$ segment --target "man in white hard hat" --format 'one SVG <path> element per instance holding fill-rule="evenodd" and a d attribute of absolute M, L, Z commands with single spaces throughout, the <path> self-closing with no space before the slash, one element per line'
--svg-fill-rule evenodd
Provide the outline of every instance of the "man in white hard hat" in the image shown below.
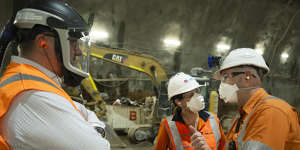
<path fill-rule="evenodd" d="M 226 147 L 231 150 L 237 149 L 248 150 L 268 149 L 283 150 L 300 150 L 300 131 L 298 114 L 295 109 L 283 100 L 270 95 L 261 87 L 262 83 L 262 77 L 269 72 L 269 69 L 265 62 L 264 58 L 254 50 L 249 48 L 241 48 L 231 51 L 229 54 L 224 60 L 219 70 L 214 73 L 214 78 L 221 81 L 219 92 L 220 96 L 225 102 L 232 103 L 239 103 L 240 105 L 239 109 L 240 117 L 236 119 L 233 125 L 227 134 L 227 138 Z"/>
<path fill-rule="evenodd" d="M 168 150 L 166 149 L 187 150 L 201 149 L 206 150 L 220 150 L 224 148 L 225 141 L 225 137 L 221 126 L 217 117 L 211 113 L 203 110 L 205 106 L 203 96 L 197 93 L 200 86 L 196 80 L 192 76 L 185 74 L 181 72 L 176 74 L 169 80 L 168 89 L 168 94 L 169 100 L 175 104 L 176 108 L 173 117 L 165 118 L 161 123 L 154 150 Z M 196 140 L 202 145 L 192 145 L 191 140 L 195 137 L 200 138 Z M 200 136 L 193 136 L 198 135 Z"/>

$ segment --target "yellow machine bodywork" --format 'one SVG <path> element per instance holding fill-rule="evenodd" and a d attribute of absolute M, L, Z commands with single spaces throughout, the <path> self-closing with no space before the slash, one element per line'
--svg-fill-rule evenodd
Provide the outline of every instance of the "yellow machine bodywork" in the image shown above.
<path fill-rule="evenodd" d="M 144 73 L 150 77 L 155 88 L 155 92 L 157 97 L 158 97 L 161 86 L 161 81 L 168 81 L 167 75 L 165 71 L 160 64 L 154 57 L 136 52 L 127 51 L 127 50 L 116 49 L 104 47 L 100 47 L 92 44 L 90 48 L 90 55 L 99 59 L 126 67 L 136 71 Z M 87 107 L 96 112 L 96 115 L 100 118 L 104 117 L 107 110 L 103 100 L 94 82 L 94 81 L 98 82 L 110 80 L 108 81 L 116 81 L 127 80 L 123 79 L 93 79 L 90 74 L 89 78 L 84 79 L 81 84 L 82 89 L 83 92 L 87 93 L 92 100 L 84 103 Z M 69 93 L 78 93 L 75 89 L 69 88 Z M 74 98 L 76 99 L 76 94 L 70 94 L 75 96 Z"/>
<path fill-rule="evenodd" d="M 155 134 L 146 134 L 148 129 L 152 129 L 155 128 L 151 125 L 159 125 L 160 119 L 161 119 L 157 112 L 160 106 L 159 102 L 162 94 L 167 97 L 166 89 L 164 89 L 165 93 L 161 93 L 162 84 L 168 80 L 168 77 L 165 71 L 158 61 L 152 56 L 130 51 L 97 46 L 95 45 L 91 45 L 90 50 L 90 55 L 99 59 L 126 67 L 139 72 L 143 72 L 151 78 L 155 91 L 157 101 L 153 102 L 155 106 L 151 107 L 151 112 L 149 117 L 152 118 L 152 124 L 141 124 L 134 126 L 130 127 L 128 134 L 131 139 L 136 139 L 132 141 L 139 142 L 135 136 L 136 132 L 145 132 L 141 135 L 148 137 L 155 136 Z M 123 78 L 101 79 L 94 79 L 90 76 L 89 78 L 83 80 L 82 85 L 86 92 L 88 92 L 91 97 L 94 101 L 86 103 L 86 107 L 93 107 L 98 108 L 99 111 L 94 110 L 99 118 L 105 116 L 106 111 L 110 111 L 111 114 L 111 108 L 107 110 L 98 90 L 94 82 L 94 80 L 97 82 L 114 81 L 118 81 L 129 80 Z M 209 106 L 209 111 L 217 113 L 217 96 L 216 92 L 211 92 L 209 98 L 209 103 L 213 104 Z M 209 82 L 208 79 L 202 82 Z M 207 86 L 210 84 L 206 84 L 203 86 Z M 202 81 L 204 79 L 199 77 Z M 129 107 L 128 107 L 128 109 L 134 109 Z"/>
<path fill-rule="evenodd" d="M 81 83 L 81 85 L 85 90 L 91 97 L 94 100 L 86 103 L 86 106 L 92 110 L 94 110 L 98 118 L 101 118 L 106 115 L 106 109 L 105 104 L 94 82 L 90 74 L 89 77 L 90 78 L 85 78 Z"/>
<path fill-rule="evenodd" d="M 142 72 L 150 76 L 155 84 L 156 85 L 158 85 L 162 82 L 160 81 L 164 81 L 169 80 L 165 71 L 161 66 L 159 62 L 153 57 L 149 55 L 139 53 L 125 50 L 108 48 L 104 47 L 100 47 L 95 45 L 92 45 L 90 49 L 90 55 L 101 59 L 127 67 L 137 71 Z"/>

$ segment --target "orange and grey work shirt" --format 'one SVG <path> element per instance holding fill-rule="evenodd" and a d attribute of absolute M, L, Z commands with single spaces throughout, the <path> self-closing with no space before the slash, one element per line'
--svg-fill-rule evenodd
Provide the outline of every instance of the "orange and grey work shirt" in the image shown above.
<path fill-rule="evenodd" d="M 226 147 L 229 149 L 256 150 L 260 149 L 289 150 L 300 150 L 300 134 L 299 117 L 297 111 L 286 102 L 278 98 L 272 96 L 266 93 L 264 89 L 260 88 L 250 98 L 244 106 L 240 108 L 240 116 L 234 123 L 232 127 L 229 131 L 227 135 L 227 140 Z"/>
<path fill-rule="evenodd" d="M 165 150 L 169 149 L 176 150 L 195 150 L 191 145 L 190 138 L 192 134 L 189 129 L 187 125 L 185 124 L 181 115 L 181 110 L 178 110 L 175 114 L 173 118 L 166 118 L 161 122 L 159 131 L 154 149 L 155 150 Z M 199 111 L 199 118 L 197 130 L 202 133 L 207 143 L 212 150 L 223 149 L 225 144 L 225 137 L 220 124 L 216 116 L 208 112 L 204 111 Z"/>

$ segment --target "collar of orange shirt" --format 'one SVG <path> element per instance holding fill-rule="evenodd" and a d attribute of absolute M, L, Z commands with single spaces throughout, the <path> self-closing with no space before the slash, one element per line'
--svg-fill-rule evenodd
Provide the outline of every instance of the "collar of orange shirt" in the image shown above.
<path fill-rule="evenodd" d="M 265 98 L 270 96 L 263 88 L 259 88 L 249 99 L 244 106 L 240 106 L 239 109 L 239 111 L 241 115 L 244 114 L 249 114 L 256 105 Z"/>

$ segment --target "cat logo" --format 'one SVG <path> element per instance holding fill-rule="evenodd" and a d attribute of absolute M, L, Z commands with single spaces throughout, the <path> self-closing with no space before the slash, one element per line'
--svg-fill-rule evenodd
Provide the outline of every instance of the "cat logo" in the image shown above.
<path fill-rule="evenodd" d="M 124 61 L 129 57 L 125 55 L 115 54 L 107 54 L 103 56 L 105 57 L 103 58 L 109 59 L 116 62 L 120 63 L 124 63 Z"/>

